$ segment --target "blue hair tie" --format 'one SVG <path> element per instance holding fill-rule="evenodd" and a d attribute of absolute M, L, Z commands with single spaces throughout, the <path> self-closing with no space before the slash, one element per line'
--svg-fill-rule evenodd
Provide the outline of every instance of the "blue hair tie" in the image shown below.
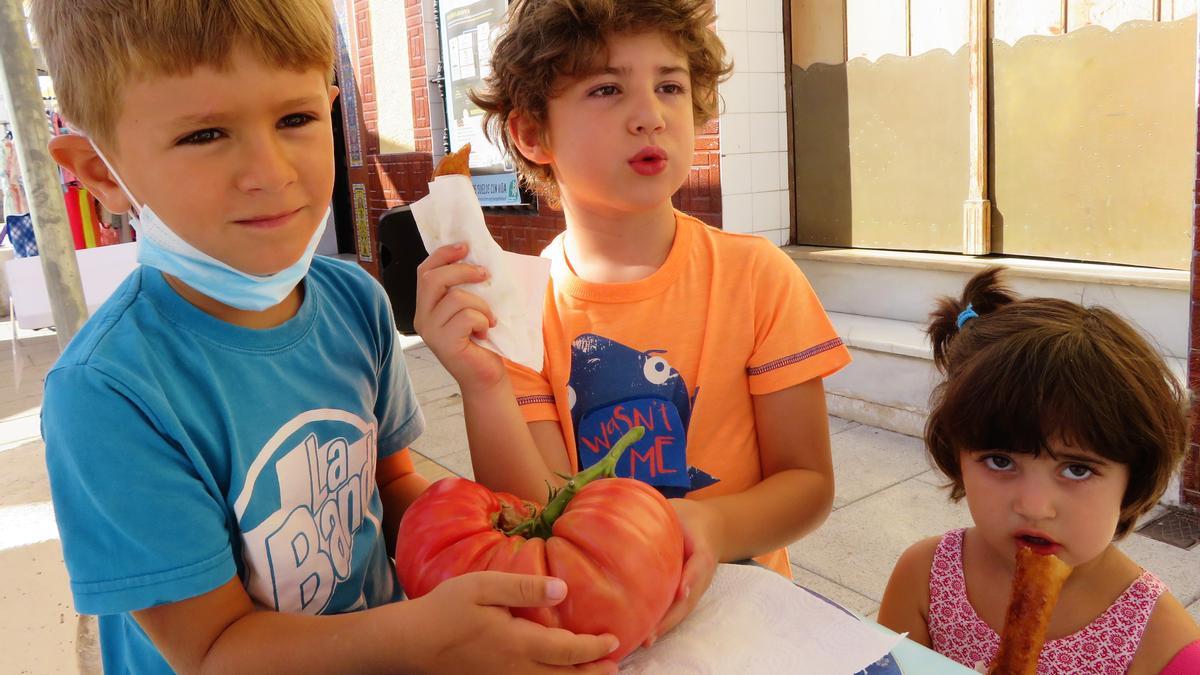
<path fill-rule="evenodd" d="M 965 309 L 958 315 L 956 323 L 959 330 L 963 328 L 964 324 L 970 320 L 979 317 L 978 313 L 973 308 L 972 304 L 969 303 Z"/>

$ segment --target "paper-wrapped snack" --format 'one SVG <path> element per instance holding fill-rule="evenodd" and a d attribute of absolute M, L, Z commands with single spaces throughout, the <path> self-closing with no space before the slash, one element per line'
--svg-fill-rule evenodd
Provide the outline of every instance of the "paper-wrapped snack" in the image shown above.
<path fill-rule="evenodd" d="M 498 324 L 489 329 L 486 338 L 475 342 L 521 365 L 540 371 L 543 366 L 543 343 L 541 325 L 544 296 L 549 277 L 549 261 L 535 256 L 524 256 L 503 251 L 489 233 L 467 169 L 468 144 L 454 154 L 444 158 L 429 186 L 429 195 L 414 203 L 411 208 L 423 242 L 429 253 L 445 245 L 464 243 L 468 246 L 468 254 L 463 262 L 484 267 L 489 271 L 490 278 L 482 283 L 466 284 L 460 287 L 482 298 L 490 307 Z"/>

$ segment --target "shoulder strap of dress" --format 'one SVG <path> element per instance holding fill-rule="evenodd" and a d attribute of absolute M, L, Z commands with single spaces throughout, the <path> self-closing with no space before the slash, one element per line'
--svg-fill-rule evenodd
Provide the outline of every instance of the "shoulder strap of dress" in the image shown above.
<path fill-rule="evenodd" d="M 936 548 L 930 572 L 930 605 L 948 602 L 953 604 L 958 599 L 954 597 L 954 589 L 966 589 L 962 567 L 962 547 L 964 539 L 964 529 L 958 529 L 945 532 Z"/>

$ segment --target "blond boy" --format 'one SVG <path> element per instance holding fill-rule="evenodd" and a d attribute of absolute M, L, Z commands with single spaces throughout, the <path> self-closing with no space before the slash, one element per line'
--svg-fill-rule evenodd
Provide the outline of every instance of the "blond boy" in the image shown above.
<path fill-rule="evenodd" d="M 324 225 L 334 180 L 330 109 L 338 90 L 329 83 L 333 54 L 332 9 L 326 0 L 34 0 L 33 15 L 66 117 L 80 133 L 55 139 L 50 151 L 114 212 L 134 212 L 141 264 L 78 334 L 47 377 L 42 423 L 53 498 L 77 609 L 99 615 L 103 659 L 107 672 L 548 672 L 601 658 L 617 644 L 612 636 L 577 636 L 514 620 L 503 606 L 556 604 L 568 590 L 556 579 L 482 573 L 453 580 L 419 601 L 404 602 L 389 557 L 399 515 L 424 486 L 405 450 L 424 427 L 381 287 L 356 266 L 312 255 Z M 611 662 L 567 670 L 611 672 Z"/>

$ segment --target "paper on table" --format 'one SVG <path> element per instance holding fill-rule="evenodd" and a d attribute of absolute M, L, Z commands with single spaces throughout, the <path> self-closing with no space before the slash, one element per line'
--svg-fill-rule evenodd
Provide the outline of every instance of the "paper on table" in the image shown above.
<path fill-rule="evenodd" d="M 788 672 L 832 674 L 857 674 L 889 652 L 903 637 L 883 634 L 797 586 L 775 572 L 748 565 L 719 564 L 710 587 L 691 615 L 652 647 L 639 649 L 622 661 L 621 672 L 629 675 L 659 673 L 771 675 Z"/>
<path fill-rule="evenodd" d="M 549 261 L 540 257 L 520 255 L 503 251 L 488 232 L 470 177 L 456 174 L 440 176 L 429 183 L 430 194 L 411 206 L 424 246 L 430 253 L 447 244 L 466 243 L 469 249 L 465 262 L 486 267 L 491 277 L 483 283 L 465 284 L 460 287 L 477 295 L 487 302 L 498 323 L 488 330 L 487 338 L 474 342 L 536 371 L 542 370 L 544 346 L 541 327 L 545 293 L 549 278 Z"/>

